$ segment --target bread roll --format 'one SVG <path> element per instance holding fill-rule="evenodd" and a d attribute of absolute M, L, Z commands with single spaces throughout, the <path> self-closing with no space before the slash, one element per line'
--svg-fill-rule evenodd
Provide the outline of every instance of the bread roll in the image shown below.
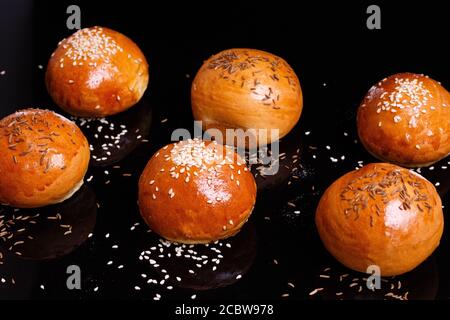
<path fill-rule="evenodd" d="M 386 78 L 370 89 L 358 110 L 357 121 L 358 133 L 362 143 L 370 153 L 379 159 L 407 167 L 419 167 L 429 165 L 447 156 L 450 152 L 450 95 L 439 83 L 423 75 L 408 73 L 401 73 Z"/>
<path fill-rule="evenodd" d="M 67 119 L 51 111 L 36 109 L 25 109 L 14 113 L 0 120 L 0 181 L 0 203 L 20 208 L 28 208 L 39 207 L 64 201 L 77 191 L 83 183 L 83 178 L 87 170 L 90 157 L 90 152 L 88 142 L 77 126 Z"/>
<path fill-rule="evenodd" d="M 57 105 L 72 115 L 87 117 L 102 117 L 116 114 L 125 110 L 136 104 L 142 97 L 147 87 L 148 81 L 148 64 L 143 54 L 136 44 L 124 35 L 110 29 L 96 26 L 79 30 L 68 38 L 61 41 L 49 60 L 46 73 L 46 84 L 49 93 Z"/>
<path fill-rule="evenodd" d="M 433 185 L 424 178 L 416 173 L 391 164 L 381 163 L 367 165 L 360 169 L 348 173 L 338 179 L 326 190 L 319 203 L 316 213 L 316 225 L 320 236 L 327 250 L 344 265 L 356 271 L 365 272 L 370 265 L 378 265 L 383 276 L 390 276 L 402 274 L 413 269 L 429 257 L 438 245 L 443 232 L 444 223 L 441 200 Z"/>
<path fill-rule="evenodd" d="M 202 121 L 203 130 L 218 129 L 222 134 L 222 139 L 216 139 L 227 144 L 251 147 L 258 145 L 265 145 L 286 135 L 297 123 L 301 115 L 303 103 L 302 94 L 300 83 L 293 69 L 281 58 L 263 51 L 252 49 L 230 49 L 221 52 L 206 60 L 196 76 L 192 84 L 191 95 L 192 108 L 195 120 Z M 232 138 L 226 139 L 226 129 L 241 129 L 248 132 L 249 140 L 242 141 Z"/>
<path fill-rule="evenodd" d="M 207 243 L 232 236 L 238 232 L 251 213 L 256 199 L 256 186 L 254 178 L 247 168 L 245 162 L 231 149 L 213 142 L 206 142 L 195 139 L 171 144 L 161 149 L 150 159 L 139 180 L 139 204 L 141 215 L 153 231 L 165 238 L 172 241 L 191 244 L 200 243 Z"/>

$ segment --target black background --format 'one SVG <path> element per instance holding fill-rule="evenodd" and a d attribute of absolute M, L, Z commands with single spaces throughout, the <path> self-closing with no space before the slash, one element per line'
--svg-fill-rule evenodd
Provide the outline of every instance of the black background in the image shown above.
<path fill-rule="evenodd" d="M 92 167 L 88 175 L 95 175 L 89 187 L 100 206 L 96 213 L 95 235 L 66 256 L 46 261 L 25 260 L 9 254 L 0 269 L 0 277 L 15 278 L 16 285 L 0 284 L 0 298 L 152 298 L 157 291 L 165 299 L 188 299 L 197 292 L 197 299 L 338 299 L 383 299 L 391 284 L 401 280 L 403 284 L 402 294 L 409 291 L 409 298 L 447 299 L 450 295 L 448 244 L 448 232 L 444 233 L 441 246 L 431 258 L 416 270 L 397 279 L 388 279 L 381 293 L 359 292 L 337 282 L 340 274 L 350 273 L 349 278 L 363 277 L 337 264 L 326 252 L 317 236 L 313 221 L 314 210 L 321 193 L 334 179 L 357 166 L 357 161 L 375 162 L 355 140 L 355 110 L 370 86 L 386 76 L 399 72 L 425 73 L 450 89 L 450 73 L 448 61 L 448 12 L 443 4 L 429 2 L 417 4 L 409 2 L 379 3 L 382 11 L 382 30 L 366 29 L 366 8 L 370 3 L 327 3 L 322 1 L 296 5 L 280 2 L 199 2 L 195 3 L 127 1 L 123 2 L 5 1 L 0 2 L 0 71 L 5 70 L 6 74 L 0 77 L 0 115 L 4 116 L 19 108 L 30 106 L 57 109 L 47 94 L 43 78 L 47 60 L 59 41 L 73 32 L 66 28 L 66 9 L 69 4 L 80 4 L 82 27 L 101 25 L 120 31 L 135 41 L 143 51 L 150 65 L 150 81 L 148 90 L 139 108 L 153 110 L 152 126 L 148 134 L 149 143 L 143 143 L 120 162 L 121 168 L 117 174 L 106 177 L 103 173 L 105 168 Z M 192 78 L 204 60 L 214 53 L 233 47 L 245 47 L 261 49 L 283 57 L 295 70 L 301 82 L 304 98 L 304 110 L 298 126 L 282 143 L 281 150 L 301 149 L 301 178 L 289 185 L 277 183 L 259 193 L 258 204 L 245 235 L 255 230 L 258 240 L 256 257 L 250 269 L 241 281 L 225 288 L 199 292 L 176 288 L 170 292 L 144 284 L 139 274 L 152 272 L 149 265 L 138 261 L 137 256 L 157 240 L 147 234 L 136 207 L 136 184 L 140 173 L 153 152 L 170 141 L 170 132 L 177 127 L 193 128 L 189 94 Z M 440 167 L 447 164 L 447 159 L 435 165 L 436 170 L 422 169 L 422 173 L 433 182 L 440 182 L 438 189 L 446 206 L 448 202 L 449 173 Z M 65 268 L 71 264 L 79 264 L 83 273 L 82 290 L 69 291 L 65 286 Z M 331 267 L 332 279 L 319 278 L 326 267 Z M 326 289 L 320 294 L 310 297 L 308 293 L 319 286 Z M 340 158 L 344 154 L 346 159 L 332 164 L 330 157 Z M 136 221 L 142 224 L 132 233 L 130 228 Z M 114 268 L 106 265 L 108 260 L 114 260 Z M 120 176 L 123 172 L 132 173 L 131 177 Z M 113 244 L 119 244 L 119 250 L 111 250 Z M 288 201 L 296 204 L 296 208 L 286 205 Z M 115 267 L 119 264 L 125 265 L 121 271 Z M 295 288 L 288 287 L 287 282 L 295 283 Z M 344 292 L 343 296 L 336 296 L 335 292 Z M 166 118 L 168 122 L 161 124 L 160 120 Z M 38 287 L 45 283 L 45 291 Z M 133 290 L 138 284 L 142 290 Z M 280 297 L 288 292 L 290 297 Z"/>

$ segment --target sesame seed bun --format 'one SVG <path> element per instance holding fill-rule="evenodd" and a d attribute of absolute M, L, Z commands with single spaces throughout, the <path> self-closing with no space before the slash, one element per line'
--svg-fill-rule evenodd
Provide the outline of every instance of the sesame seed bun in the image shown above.
<path fill-rule="evenodd" d="M 36 109 L 26 109 L 14 113 L 0 120 L 0 181 L 0 203 L 20 208 L 28 208 L 39 207 L 60 202 L 72 196 L 83 184 L 83 178 L 87 170 L 90 154 L 88 142 L 77 126 L 67 119 L 51 111 Z"/>
<path fill-rule="evenodd" d="M 391 164 L 380 163 L 366 165 L 360 169 L 348 173 L 337 180 L 327 189 L 321 199 L 317 208 L 315 220 L 319 234 L 327 250 L 344 265 L 356 271 L 365 272 L 370 265 L 375 265 L 379 266 L 382 276 L 389 276 L 402 274 L 413 269 L 429 257 L 439 244 L 443 231 L 444 224 L 441 200 L 433 185 L 419 174 Z"/>
<path fill-rule="evenodd" d="M 68 38 L 61 41 L 49 60 L 46 73 L 46 84 L 49 93 L 57 105 L 74 116 L 101 117 L 116 114 L 129 108 L 139 101 L 147 88 L 148 80 L 148 64 L 143 54 L 136 44 L 124 35 L 110 29 L 99 27 L 93 27 L 79 30 Z"/>
<path fill-rule="evenodd" d="M 201 120 L 204 130 L 212 128 L 220 130 L 224 138 L 226 136 L 225 129 L 252 129 L 256 130 L 250 135 L 261 145 L 272 142 L 272 129 L 279 129 L 278 138 L 282 138 L 295 126 L 299 119 L 302 111 L 303 101 L 300 83 L 294 71 L 282 58 L 263 51 L 252 49 L 230 49 L 221 52 L 206 60 L 198 72 L 192 84 L 191 93 L 191 103 L 195 120 Z M 268 129 L 267 139 L 257 139 L 261 129 Z M 231 138 L 227 144 L 240 146 L 244 144 Z"/>
<path fill-rule="evenodd" d="M 357 121 L 358 132 L 361 142 L 370 153 L 379 159 L 407 167 L 420 167 L 429 165 L 447 156 L 450 152 L 450 95 L 439 83 L 423 75 L 408 73 L 401 73 L 386 78 L 370 89 L 358 110 Z"/>
<path fill-rule="evenodd" d="M 224 147 L 214 142 L 205 142 L 195 139 L 171 144 L 161 149 L 150 159 L 139 180 L 139 208 L 142 216 L 151 229 L 166 239 L 177 242 L 193 244 L 198 243 L 207 243 L 232 236 L 238 232 L 251 213 L 256 200 L 256 184 L 244 161 L 228 147 Z"/>

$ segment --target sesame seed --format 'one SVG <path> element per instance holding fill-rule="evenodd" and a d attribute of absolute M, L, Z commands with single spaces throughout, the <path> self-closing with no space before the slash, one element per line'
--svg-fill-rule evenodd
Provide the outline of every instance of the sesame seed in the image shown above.
<path fill-rule="evenodd" d="M 72 60 L 74 66 L 79 62 L 82 66 L 82 61 L 90 60 L 90 62 L 102 59 L 107 61 L 118 52 L 122 52 L 123 50 L 116 42 L 115 40 L 103 33 L 103 29 L 99 27 L 95 27 L 91 28 L 86 28 L 78 31 L 65 41 L 63 41 L 59 44 L 66 48 L 65 56 Z"/>

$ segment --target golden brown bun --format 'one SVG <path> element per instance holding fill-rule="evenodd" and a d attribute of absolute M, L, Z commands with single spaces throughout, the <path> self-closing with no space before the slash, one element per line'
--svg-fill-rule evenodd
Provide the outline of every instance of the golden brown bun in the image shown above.
<path fill-rule="evenodd" d="M 447 156 L 450 152 L 450 95 L 439 83 L 423 75 L 408 73 L 401 73 L 386 78 L 370 89 L 359 108 L 357 118 L 357 124 L 359 136 L 362 143 L 370 153 L 381 160 L 394 163 L 408 167 L 417 167 L 429 165 Z"/>
<path fill-rule="evenodd" d="M 406 169 L 391 164 L 381 163 L 367 165 L 360 169 L 346 174 L 337 180 L 326 190 L 319 203 L 316 213 L 316 225 L 320 236 L 327 250 L 344 265 L 356 271 L 366 272 L 368 265 L 378 265 L 383 276 L 399 275 L 413 269 L 430 256 L 439 243 L 442 234 L 444 225 L 441 200 L 433 185 L 423 177 Z"/>
<path fill-rule="evenodd" d="M 72 115 L 90 117 L 101 117 L 115 114 L 124 111 L 138 102 L 143 95 L 148 83 L 148 64 L 143 54 L 136 44 L 124 35 L 110 29 L 99 27 L 81 29 L 68 38 L 61 41 L 49 61 L 46 74 L 46 84 L 49 93 L 57 105 Z"/>
<path fill-rule="evenodd" d="M 224 147 L 214 142 L 205 142 L 195 139 L 171 144 L 159 150 L 150 160 L 146 166 L 139 180 L 139 204 L 141 215 L 152 230 L 168 240 L 183 243 L 206 243 L 229 237 L 237 233 L 247 220 L 253 209 L 256 198 L 256 186 L 253 176 L 247 168 L 244 161 L 228 147 Z"/>
<path fill-rule="evenodd" d="M 87 170 L 90 154 L 88 142 L 78 127 L 71 121 L 51 111 L 35 109 L 25 109 L 3 118 L 0 122 L 0 202 L 14 207 L 25 208 L 39 207 L 60 202 L 68 198 L 79 189 L 83 182 L 83 178 Z"/>
<path fill-rule="evenodd" d="M 193 113 L 196 120 L 202 121 L 204 130 L 215 128 L 221 131 L 225 139 L 225 129 L 268 129 L 268 141 L 261 139 L 258 144 L 271 143 L 271 129 L 279 129 L 279 138 L 283 137 L 293 128 L 300 118 L 303 104 L 302 93 L 299 80 L 290 66 L 281 58 L 263 51 L 251 49 L 230 49 L 221 52 L 206 60 L 193 81 L 191 91 L 191 100 Z M 224 141 L 228 144 L 235 144 L 235 141 Z M 260 131 L 256 131 L 255 136 L 257 137 Z"/>

